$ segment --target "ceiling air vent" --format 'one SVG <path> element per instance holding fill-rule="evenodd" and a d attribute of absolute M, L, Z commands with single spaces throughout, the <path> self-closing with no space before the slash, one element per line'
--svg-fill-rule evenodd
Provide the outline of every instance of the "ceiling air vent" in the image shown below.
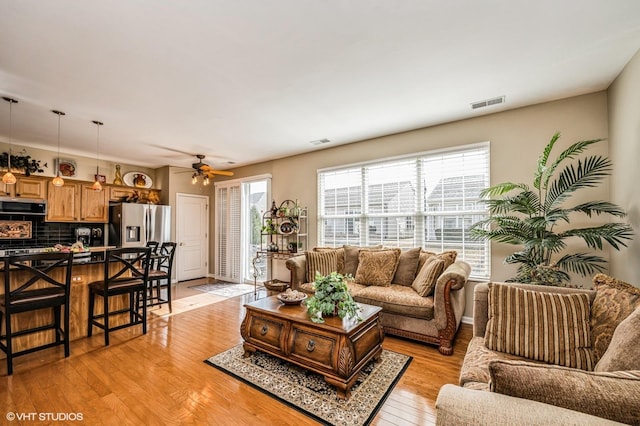
<path fill-rule="evenodd" d="M 324 138 L 322 139 L 321 139 L 310 141 L 310 144 L 317 146 L 318 145 L 326 144 L 332 142 L 328 139 Z"/>
<path fill-rule="evenodd" d="M 471 104 L 472 109 L 477 109 L 489 106 L 496 105 L 504 103 L 505 99 L 505 96 L 500 96 L 502 97 L 498 97 L 481 101 L 472 103 Z"/>

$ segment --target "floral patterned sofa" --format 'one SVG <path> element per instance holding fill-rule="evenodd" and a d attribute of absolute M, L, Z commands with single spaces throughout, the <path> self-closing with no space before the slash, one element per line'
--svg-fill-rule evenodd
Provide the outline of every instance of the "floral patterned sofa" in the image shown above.
<path fill-rule="evenodd" d="M 347 245 L 337 248 L 316 248 L 303 254 L 288 259 L 286 265 L 290 272 L 291 288 L 313 294 L 313 282 L 316 272 L 326 275 L 334 271 L 354 278 L 348 281 L 348 287 L 355 301 L 381 307 L 381 322 L 386 333 L 437 345 L 441 354 L 450 355 L 453 351 L 453 342 L 465 308 L 465 287 L 471 268 L 467 263 L 456 259 L 457 253 L 453 251 L 435 253 L 416 248 L 403 251 L 396 248 L 385 249 L 381 246 L 361 247 Z"/>
<path fill-rule="evenodd" d="M 594 425 L 617 424 L 640 424 L 640 288 L 631 285 L 599 273 L 593 280 L 595 289 L 589 290 L 510 283 L 488 283 L 476 285 L 474 293 L 474 334 L 469 344 L 461 370 L 459 386 L 448 384 L 441 388 L 436 403 L 437 425 L 497 424 Z"/>

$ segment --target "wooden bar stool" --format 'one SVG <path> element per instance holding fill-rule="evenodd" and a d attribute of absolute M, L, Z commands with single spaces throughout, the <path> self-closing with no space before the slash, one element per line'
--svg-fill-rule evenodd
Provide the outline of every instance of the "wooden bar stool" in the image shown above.
<path fill-rule="evenodd" d="M 93 326 L 104 329 L 105 346 L 109 346 L 109 332 L 139 324 L 142 325 L 143 334 L 147 334 L 147 305 L 145 295 L 148 283 L 149 267 L 151 248 L 146 247 L 110 249 L 105 252 L 104 271 L 104 280 L 89 282 L 89 305 L 88 336 L 92 336 Z M 110 310 L 110 299 L 115 296 L 125 295 L 129 295 L 129 302 L 127 307 L 114 310 Z M 129 313 L 129 322 L 115 326 L 110 326 L 110 316 Z M 103 303 L 102 313 L 96 314 L 94 309 L 96 296 L 101 296 Z M 142 304 L 135 303 L 142 298 Z"/>
<path fill-rule="evenodd" d="M 168 303 L 169 311 L 171 314 L 172 310 L 171 282 L 172 270 L 176 248 L 176 242 L 164 242 L 159 247 L 156 254 L 151 256 L 151 266 L 149 271 L 148 298 L 148 306 L 154 306 Z M 165 300 L 161 294 L 162 288 L 166 288 L 167 296 Z"/>
<path fill-rule="evenodd" d="M 43 253 L 9 256 L 4 259 L 4 294 L 0 302 L 0 328 L 4 318 L 4 334 L 0 334 L 0 348 L 7 354 L 7 374 L 11 375 L 13 371 L 13 358 L 22 355 L 43 349 L 64 344 L 65 358 L 69 356 L 70 293 L 73 253 L 59 253 Z M 12 325 L 12 318 L 15 314 L 51 308 L 52 312 L 52 322 L 43 325 L 14 330 L 17 320 Z M 51 329 L 55 330 L 55 341 L 14 352 L 14 338 Z M 61 320 L 61 312 L 64 305 L 64 325 Z"/>

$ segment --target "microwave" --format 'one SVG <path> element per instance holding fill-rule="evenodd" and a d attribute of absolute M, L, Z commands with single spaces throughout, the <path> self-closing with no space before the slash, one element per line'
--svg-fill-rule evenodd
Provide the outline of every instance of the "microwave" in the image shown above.
<path fill-rule="evenodd" d="M 18 214 L 29 215 L 46 215 L 46 201 L 41 199 L 29 199 L 0 197 L 0 215 Z"/>

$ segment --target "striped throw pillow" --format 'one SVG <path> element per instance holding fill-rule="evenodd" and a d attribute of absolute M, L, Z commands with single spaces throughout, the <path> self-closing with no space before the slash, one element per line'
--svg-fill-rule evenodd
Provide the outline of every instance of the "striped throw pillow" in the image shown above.
<path fill-rule="evenodd" d="M 561 294 L 533 291 L 506 285 L 491 283 L 489 293 L 489 316 L 485 336 L 485 346 L 490 349 L 548 363 L 591 371 L 595 367 L 590 333 L 590 306 L 588 294 Z"/>
<path fill-rule="evenodd" d="M 325 276 L 337 270 L 337 255 L 335 251 L 315 252 L 309 251 L 305 252 L 306 262 L 306 274 L 307 282 L 315 282 L 316 271 Z"/>

